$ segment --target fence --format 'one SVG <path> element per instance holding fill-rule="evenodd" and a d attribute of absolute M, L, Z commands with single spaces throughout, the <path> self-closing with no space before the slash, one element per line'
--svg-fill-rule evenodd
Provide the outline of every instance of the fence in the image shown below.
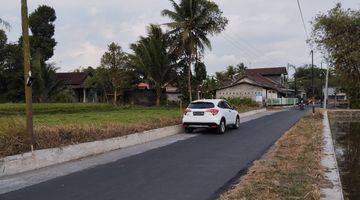
<path fill-rule="evenodd" d="M 298 99 L 296 98 L 276 98 L 274 99 L 267 99 L 266 103 L 268 107 L 269 106 L 279 106 L 292 105 L 296 105 L 298 103 Z"/>

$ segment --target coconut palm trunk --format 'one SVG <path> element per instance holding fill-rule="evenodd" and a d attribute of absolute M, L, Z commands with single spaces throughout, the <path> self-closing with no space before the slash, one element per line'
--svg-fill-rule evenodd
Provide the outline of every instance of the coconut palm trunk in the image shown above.
<path fill-rule="evenodd" d="M 190 103 L 192 100 L 192 94 L 191 79 L 192 74 L 191 71 L 191 59 L 189 59 L 188 66 L 188 78 L 187 76 L 188 80 L 187 82 L 188 86 L 189 97 Z"/>
<path fill-rule="evenodd" d="M 156 106 L 160 106 L 161 94 L 161 92 L 162 88 L 158 86 L 156 88 Z"/>

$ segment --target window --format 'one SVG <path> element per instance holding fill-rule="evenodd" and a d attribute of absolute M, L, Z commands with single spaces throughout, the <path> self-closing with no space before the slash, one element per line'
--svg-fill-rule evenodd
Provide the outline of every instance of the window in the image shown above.
<path fill-rule="evenodd" d="M 212 103 L 210 102 L 195 102 L 190 104 L 189 104 L 188 108 L 197 109 L 204 109 L 213 108 L 216 106 Z"/>
<path fill-rule="evenodd" d="M 219 101 L 218 107 L 225 109 L 230 109 L 231 107 L 227 102 L 223 101 L 221 101 L 220 103 Z"/>

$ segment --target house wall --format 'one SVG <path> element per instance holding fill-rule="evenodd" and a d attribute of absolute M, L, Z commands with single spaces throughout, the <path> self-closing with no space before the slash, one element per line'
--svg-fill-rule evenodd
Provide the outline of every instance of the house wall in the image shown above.
<path fill-rule="evenodd" d="M 254 100 L 255 102 L 256 98 L 256 95 L 259 95 L 258 96 L 263 94 L 263 88 L 244 83 L 245 84 L 242 84 L 227 88 L 219 90 L 216 91 L 216 98 L 222 98 L 220 97 L 229 98 L 239 97 L 242 98 L 250 98 Z"/>
<path fill-rule="evenodd" d="M 237 97 L 242 98 L 250 98 L 254 100 L 255 101 L 260 101 L 259 97 L 256 96 L 261 96 L 261 98 L 263 102 L 266 98 L 270 99 L 274 99 L 279 97 L 277 91 L 273 90 L 266 89 L 258 86 L 251 85 L 251 84 L 244 83 L 242 84 L 231 87 L 219 90 L 216 91 L 216 98 L 223 98 L 221 97 L 228 98 L 233 98 Z"/>
<path fill-rule="evenodd" d="M 170 102 L 180 102 L 181 98 L 181 93 L 167 93 L 166 96 L 167 96 L 167 100 Z"/>

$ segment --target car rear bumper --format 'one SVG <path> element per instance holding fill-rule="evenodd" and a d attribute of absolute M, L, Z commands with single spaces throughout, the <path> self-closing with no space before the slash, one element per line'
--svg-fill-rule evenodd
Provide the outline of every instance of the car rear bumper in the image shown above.
<path fill-rule="evenodd" d="M 188 128 L 217 128 L 218 126 L 218 124 L 216 123 L 208 123 L 192 122 L 184 122 L 183 125 L 183 127 Z"/>

